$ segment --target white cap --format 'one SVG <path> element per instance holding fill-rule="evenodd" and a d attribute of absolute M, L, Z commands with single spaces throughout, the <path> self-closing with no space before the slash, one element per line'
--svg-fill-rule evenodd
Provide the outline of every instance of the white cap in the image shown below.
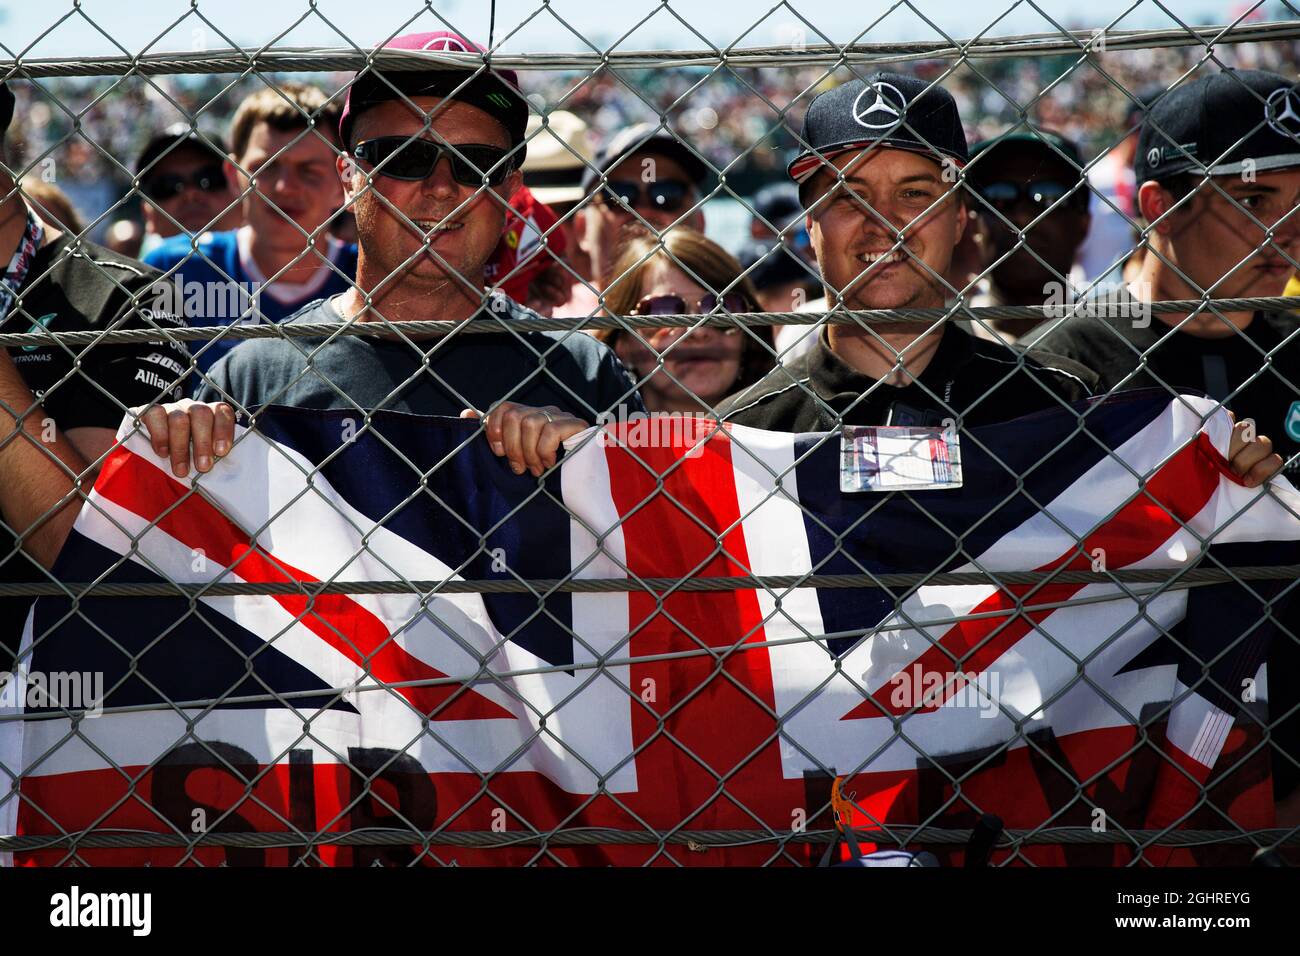
<path fill-rule="evenodd" d="M 524 182 L 539 201 L 549 204 L 580 201 L 585 194 L 581 181 L 588 164 L 593 161 L 587 123 L 571 112 L 556 109 L 545 116 L 530 115 L 527 128 L 528 152 L 523 168 Z"/>

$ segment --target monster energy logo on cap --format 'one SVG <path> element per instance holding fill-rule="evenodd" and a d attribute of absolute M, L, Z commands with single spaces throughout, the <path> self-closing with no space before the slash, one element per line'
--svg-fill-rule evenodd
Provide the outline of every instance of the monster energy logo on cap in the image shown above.
<path fill-rule="evenodd" d="M 501 93 L 489 93 L 486 98 L 500 109 L 508 109 L 510 105 L 510 101 L 508 97 Z"/>

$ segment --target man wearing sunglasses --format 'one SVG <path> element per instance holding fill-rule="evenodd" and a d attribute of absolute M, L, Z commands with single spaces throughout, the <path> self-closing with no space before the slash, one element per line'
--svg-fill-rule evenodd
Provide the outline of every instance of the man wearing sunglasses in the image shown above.
<path fill-rule="evenodd" d="M 597 314 L 601 309 L 599 296 L 617 276 L 609 275 L 628 233 L 648 230 L 658 235 L 678 225 L 704 232 L 704 216 L 700 205 L 702 184 L 707 177 L 708 167 L 693 151 L 659 124 L 641 123 L 620 131 L 598 150 L 593 164 L 584 170 L 581 187 L 588 198 L 575 215 L 580 247 L 590 259 L 592 282 L 575 281 L 569 302 L 552 313 L 562 317 L 583 317 Z"/>
<path fill-rule="evenodd" d="M 1053 288 L 1060 290 L 1063 301 L 1079 249 L 1090 230 L 1089 189 L 1081 171 L 1084 162 L 1075 143 L 1050 130 L 1033 128 L 1013 132 L 973 145 L 965 179 L 972 196 L 968 200 L 982 218 L 988 239 L 990 271 L 980 282 L 970 301 L 971 306 L 1042 305 Z M 971 321 L 968 329 L 979 337 L 1013 343 L 1042 320 L 1030 318 Z"/>
<path fill-rule="evenodd" d="M 194 235 L 210 230 L 237 229 L 241 218 L 234 191 L 223 168 L 226 148 L 220 137 L 210 133 L 200 134 L 187 124 L 178 123 L 151 139 L 139 157 L 136 168 L 143 200 L 141 206 L 146 230 L 140 254 L 148 254 L 165 239 L 183 233 Z"/>
<path fill-rule="evenodd" d="M 191 445 L 196 469 L 203 472 L 230 449 L 236 405 L 248 410 L 272 403 L 301 407 L 476 417 L 487 412 L 486 433 L 494 452 L 518 474 L 554 466 L 560 442 L 620 403 L 643 411 L 630 380 L 610 349 L 587 335 L 510 331 L 511 320 L 534 315 L 507 298 L 485 296 L 485 268 L 502 234 L 510 198 L 520 185 L 527 106 L 510 71 L 442 69 L 435 71 L 363 71 L 350 86 L 339 126 L 346 153 L 338 158 L 337 170 L 356 221 L 359 246 L 355 288 L 313 303 L 288 321 L 306 323 L 375 323 L 377 336 L 247 341 L 214 366 L 198 402 L 148 409 L 142 416 L 159 456 L 171 457 L 176 476 L 188 474 Z M 400 328 L 407 321 L 463 322 L 474 317 L 500 320 L 502 332 L 407 337 Z M 397 49 L 480 52 L 481 48 L 453 34 L 443 32 L 400 37 L 385 44 Z"/>

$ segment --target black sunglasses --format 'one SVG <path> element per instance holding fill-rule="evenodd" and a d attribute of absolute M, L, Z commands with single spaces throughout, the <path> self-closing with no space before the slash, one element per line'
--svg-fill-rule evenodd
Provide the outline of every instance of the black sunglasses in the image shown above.
<path fill-rule="evenodd" d="M 992 205 L 999 209 L 1009 209 L 1023 199 L 1042 208 L 1048 208 L 1066 196 L 1070 195 L 1071 187 L 1064 183 L 1053 180 L 1040 180 L 1022 184 L 1009 181 L 1000 181 L 987 183 L 977 187 L 978 193 Z M 1071 194 L 1069 202 L 1073 203 L 1080 193 Z"/>
<path fill-rule="evenodd" d="M 205 192 L 217 192 L 227 188 L 227 180 L 221 164 L 213 164 L 199 169 L 187 176 L 176 174 L 160 174 L 148 178 L 141 183 L 141 189 L 149 197 L 162 202 L 180 195 L 190 186 Z"/>
<path fill-rule="evenodd" d="M 700 314 L 708 314 L 720 309 L 730 313 L 743 313 L 751 311 L 751 305 L 746 296 L 735 291 L 721 296 L 706 293 L 696 304 L 696 309 L 693 313 L 684 297 L 674 294 L 647 296 L 641 299 L 630 314 L 642 316 Z M 736 331 L 729 328 L 726 332 Z"/>
<path fill-rule="evenodd" d="M 646 184 L 633 180 L 615 180 L 607 182 L 603 190 L 605 204 L 613 205 L 620 201 L 633 208 L 650 209 L 673 213 L 679 212 L 686 204 L 691 187 L 688 183 L 678 180 L 660 180 Z"/>
<path fill-rule="evenodd" d="M 479 144 L 454 144 L 450 146 L 423 139 L 400 136 L 384 136 L 358 143 L 353 150 L 353 156 L 376 167 L 377 174 L 404 181 L 421 181 L 430 176 L 444 156 L 448 158 L 453 179 L 461 185 L 482 186 L 485 178 L 489 186 L 499 186 L 513 170 L 513 162 L 507 161 L 510 151 L 505 148 Z"/>

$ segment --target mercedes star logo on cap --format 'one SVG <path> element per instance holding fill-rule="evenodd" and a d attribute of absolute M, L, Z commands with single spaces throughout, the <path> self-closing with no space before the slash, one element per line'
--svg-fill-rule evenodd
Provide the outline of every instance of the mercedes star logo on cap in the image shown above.
<path fill-rule="evenodd" d="M 1294 88 L 1285 87 L 1274 90 L 1268 97 L 1265 103 L 1265 118 L 1270 128 L 1283 135 L 1293 137 L 1300 136 L 1300 96 Z"/>
<path fill-rule="evenodd" d="M 454 52 L 469 52 L 461 41 L 453 37 L 441 36 L 432 39 L 423 45 L 423 49 L 431 51 Z"/>
<path fill-rule="evenodd" d="M 865 87 L 854 102 L 853 109 L 854 120 L 867 129 L 884 129 L 897 125 L 902 119 L 901 111 L 906 109 L 907 100 L 896 86 L 887 82 L 879 82 Z M 886 91 L 891 91 L 898 105 L 889 102 L 885 96 Z M 873 95 L 873 100 L 863 109 L 863 99 Z"/>

